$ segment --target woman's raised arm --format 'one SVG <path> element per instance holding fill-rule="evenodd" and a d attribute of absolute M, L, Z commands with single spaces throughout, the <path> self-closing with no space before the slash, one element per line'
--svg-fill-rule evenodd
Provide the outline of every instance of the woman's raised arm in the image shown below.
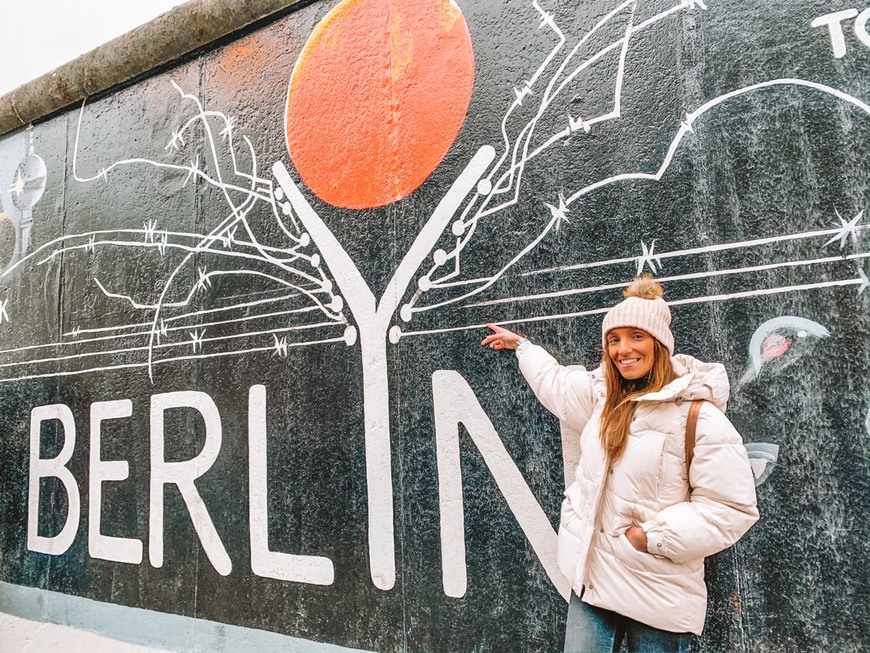
<path fill-rule="evenodd" d="M 481 344 L 497 350 L 516 350 L 521 372 L 538 399 L 547 409 L 575 430 L 581 431 L 592 414 L 596 399 L 589 373 L 581 366 L 564 367 L 542 348 L 533 344 L 519 334 L 493 324 L 487 324 L 493 333 L 482 340 Z"/>

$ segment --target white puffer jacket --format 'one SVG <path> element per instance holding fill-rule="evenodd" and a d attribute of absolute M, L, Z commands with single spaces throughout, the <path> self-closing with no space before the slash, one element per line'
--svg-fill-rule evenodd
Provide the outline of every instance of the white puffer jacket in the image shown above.
<path fill-rule="evenodd" d="M 559 566 L 579 596 L 584 586 L 583 601 L 663 630 L 701 634 L 705 618 L 707 593 L 704 581 L 704 557 L 731 546 L 758 520 L 754 481 L 742 439 L 724 414 L 730 388 L 724 367 L 680 355 L 671 358 L 678 378 L 659 391 L 640 396 L 624 455 L 608 470 L 599 437 L 599 420 L 605 397 L 605 383 L 600 368 L 590 372 L 579 366 L 563 367 L 542 348 L 523 340 L 517 351 L 520 369 L 541 403 L 570 427 L 580 432 L 580 462 L 563 504 L 559 536 Z M 685 432 L 690 400 L 704 399 L 698 420 L 693 462 L 687 479 L 685 456 Z M 636 551 L 624 534 L 631 525 L 641 525 L 648 537 L 648 552 Z"/>

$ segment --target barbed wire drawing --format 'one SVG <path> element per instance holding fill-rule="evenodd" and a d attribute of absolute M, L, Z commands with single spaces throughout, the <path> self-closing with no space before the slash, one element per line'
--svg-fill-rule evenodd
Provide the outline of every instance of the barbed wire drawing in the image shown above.
<path fill-rule="evenodd" d="M 40 266 L 67 253 L 83 252 L 93 255 L 98 250 L 151 250 L 164 260 L 177 253 L 181 260 L 168 272 L 158 297 L 142 300 L 111 288 L 118 282 L 93 278 L 94 285 L 107 298 L 121 303 L 148 319 L 118 326 L 78 327 L 64 334 L 63 342 L 6 350 L 4 354 L 48 348 L 76 351 L 67 355 L 27 359 L 28 364 L 50 363 L 54 366 L 67 361 L 135 353 L 145 354 L 145 360 L 119 367 L 145 367 L 151 373 L 154 366 L 184 360 L 267 351 L 285 358 L 289 347 L 335 342 L 351 343 L 357 338 L 345 315 L 342 296 L 336 294 L 310 238 L 287 213 L 279 191 L 273 190 L 271 181 L 258 174 L 256 153 L 247 135 L 241 138 L 251 161 L 249 172 L 241 169 L 237 158 L 233 120 L 221 112 L 207 111 L 196 97 L 183 91 L 175 82 L 170 82 L 181 99 L 194 107 L 193 115 L 171 135 L 166 150 L 179 150 L 197 127 L 201 130 L 210 160 L 207 165 L 197 159 L 181 165 L 140 158 L 121 159 L 87 177 L 78 172 L 78 152 L 84 104 L 80 113 L 72 159 L 73 177 L 80 183 L 107 182 L 111 173 L 120 167 L 142 165 L 184 173 L 186 183 L 195 176 L 222 194 L 229 212 L 208 234 L 163 230 L 151 219 L 139 229 L 110 229 L 67 235 L 48 241 L 9 267 L 4 276 L 28 262 Z M 272 287 L 274 297 L 233 303 L 217 308 L 196 310 L 199 298 L 211 288 L 214 281 L 230 275 L 257 278 Z M 307 323 L 211 338 L 205 335 L 208 328 L 283 316 L 308 316 Z M 264 205 L 288 242 L 284 248 L 260 244 L 248 215 L 255 204 Z M 272 344 L 221 352 L 205 352 L 202 348 L 220 342 L 272 338 Z M 116 364 L 8 378 L 7 381 L 116 369 Z M 179 273 L 195 265 L 195 281 L 181 289 L 182 298 L 170 302 L 168 294 L 179 287 Z M 290 333 L 324 329 L 333 332 L 328 337 L 302 341 L 287 340 Z M 244 316 L 219 317 L 242 310 L 297 303 L 303 305 Z M 218 138 L 222 140 L 229 158 L 231 177 L 222 172 Z M 104 347 L 138 340 L 138 346 Z M 197 256 L 210 258 L 206 265 L 197 265 Z M 22 363 L 2 363 L 0 367 L 19 368 Z M 97 350 L 81 352 L 86 345 L 99 345 Z"/>
<path fill-rule="evenodd" d="M 376 297 L 365 277 L 280 159 L 262 174 L 253 143 L 226 113 L 208 108 L 172 80 L 178 102 L 188 110 L 187 119 L 167 136 L 165 152 L 182 160 L 188 143 L 201 143 L 205 155 L 180 163 L 133 157 L 120 160 L 89 174 L 79 170 L 78 158 L 85 104 L 79 113 L 72 158 L 73 179 L 82 184 L 109 183 L 119 168 L 163 169 L 206 186 L 221 195 L 225 213 L 212 228 L 198 232 L 166 229 L 150 219 L 139 228 L 90 231 L 53 238 L 19 258 L 0 275 L 4 278 L 27 265 L 42 266 L 62 255 L 88 255 L 135 250 L 159 257 L 164 272 L 156 296 L 141 297 L 123 287 L 124 279 L 93 278 L 94 286 L 106 300 L 136 316 L 123 324 L 81 324 L 64 333 L 61 340 L 1 350 L 0 383 L 127 369 L 144 369 L 153 381 L 155 367 L 211 358 L 265 354 L 287 359 L 292 348 L 333 345 L 360 347 L 368 503 L 370 570 L 375 586 L 387 590 L 395 585 L 395 551 L 387 348 L 403 339 L 483 328 L 484 322 L 412 329 L 416 319 L 450 307 L 463 310 L 504 305 L 528 307 L 524 316 L 496 322 L 505 325 L 576 318 L 605 312 L 610 303 L 583 310 L 542 315 L 534 303 L 558 297 L 580 296 L 621 287 L 629 271 L 651 270 L 664 282 L 714 276 L 737 277 L 774 269 L 812 270 L 824 265 L 842 271 L 837 279 L 802 279 L 798 283 L 674 299 L 670 305 L 723 301 L 836 287 L 854 287 L 860 296 L 870 285 L 864 267 L 868 252 L 863 210 L 825 228 L 669 251 L 656 250 L 656 241 L 637 243 L 636 250 L 608 260 L 566 262 L 561 266 L 523 272 L 521 276 L 558 275 L 590 268 L 614 267 L 614 282 L 521 295 L 511 294 L 512 271 L 519 262 L 553 234 L 590 218 L 570 213 L 580 199 L 607 187 L 637 181 L 661 183 L 686 140 L 705 126 L 703 119 L 736 98 L 767 92 L 774 104 L 783 88 L 830 98 L 832 108 L 850 107 L 870 120 L 870 105 L 831 86 L 795 77 L 760 81 L 719 95 L 677 118 L 663 140 L 670 143 L 662 160 L 651 169 L 628 171 L 589 181 L 576 188 L 546 189 L 552 199 L 538 208 L 540 217 L 495 271 L 482 277 L 465 277 L 473 247 L 493 247 L 484 230 L 522 200 L 526 167 L 572 137 L 592 133 L 605 123 L 621 121 L 626 62 L 638 35 L 683 13 L 709 10 L 702 0 L 673 1 L 646 19 L 638 19 L 641 0 L 624 0 L 577 37 L 563 31 L 556 16 L 532 0 L 543 37 L 554 41 L 537 68 L 515 88 L 500 125 L 501 143 L 480 146 L 451 184 L 402 259 L 380 297 Z M 821 256 L 743 266 L 664 276 L 668 259 L 689 260 L 724 251 L 749 251 L 788 241 L 808 243 L 826 251 Z M 572 85 L 604 60 L 615 60 L 612 104 L 586 116 L 572 115 L 567 97 Z M 222 299 L 216 289 L 221 279 L 245 277 L 268 291 L 268 297 Z M 262 208 L 286 241 L 279 246 L 261 242 L 253 215 Z M 563 116 L 559 131 L 541 134 L 554 116 Z M 8 316 L 8 300 L 1 300 L 0 323 Z M 287 318 L 286 326 L 274 327 L 274 318 Z M 220 305 L 204 308 L 205 296 Z M 522 111 L 532 116 L 514 121 Z"/>

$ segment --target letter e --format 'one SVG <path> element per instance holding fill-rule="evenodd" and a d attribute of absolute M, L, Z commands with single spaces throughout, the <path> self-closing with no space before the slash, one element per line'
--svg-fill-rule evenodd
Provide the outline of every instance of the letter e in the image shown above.
<path fill-rule="evenodd" d="M 89 478 L 88 549 L 91 557 L 107 560 L 137 564 L 142 562 L 142 543 L 137 539 L 105 536 L 100 533 L 102 498 L 102 483 L 109 481 L 122 481 L 129 477 L 129 466 L 127 461 L 105 461 L 100 459 L 101 439 L 101 422 L 105 420 L 130 417 L 132 413 L 132 402 L 128 399 L 115 401 L 92 402 L 90 414 L 90 446 L 89 457 L 90 461 Z"/>

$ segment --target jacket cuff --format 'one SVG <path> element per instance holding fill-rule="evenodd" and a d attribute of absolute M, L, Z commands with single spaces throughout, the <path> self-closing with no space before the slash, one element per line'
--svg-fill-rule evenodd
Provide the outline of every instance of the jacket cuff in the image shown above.
<path fill-rule="evenodd" d="M 523 353 L 533 346 L 532 342 L 527 338 L 523 337 L 518 343 L 516 350 L 516 353 L 519 355 Z"/>
<path fill-rule="evenodd" d="M 647 537 L 647 551 L 651 554 L 660 557 L 666 557 L 665 550 L 665 542 L 664 533 L 661 529 L 661 525 L 656 521 L 646 521 L 640 525 Z"/>

